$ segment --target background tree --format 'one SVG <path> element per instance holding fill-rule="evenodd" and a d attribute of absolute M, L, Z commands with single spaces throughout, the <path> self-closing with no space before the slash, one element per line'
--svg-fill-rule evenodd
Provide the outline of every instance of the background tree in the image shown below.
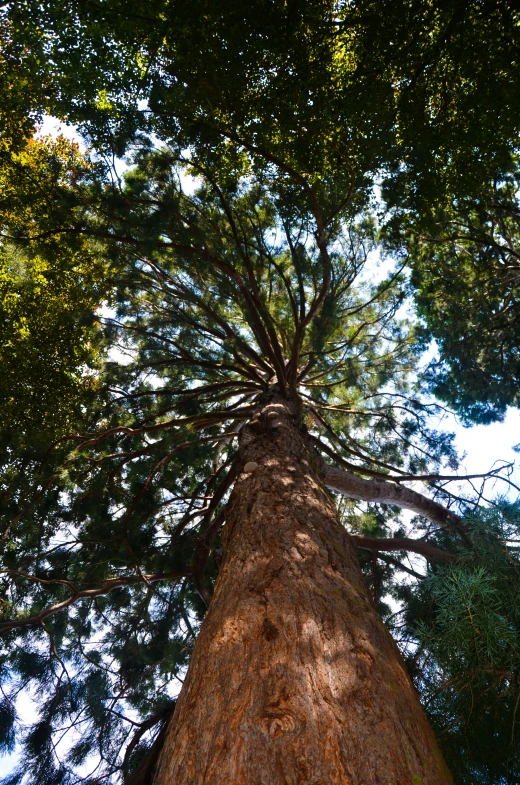
<path fill-rule="evenodd" d="M 4 418 L 3 426 L 13 435 L 30 432 L 29 441 L 41 437 L 48 442 L 53 436 L 65 434 L 78 415 L 79 392 L 95 385 L 94 370 L 89 371 L 95 356 L 95 332 L 92 328 L 94 312 L 109 290 L 107 264 L 96 257 L 94 245 L 76 237 L 56 236 L 55 230 L 74 209 L 74 183 L 89 175 L 89 166 L 76 147 L 61 137 L 56 140 L 28 140 L 25 148 L 11 156 L 2 167 L 0 187 L 0 212 L 3 230 L 1 249 L 1 355 L 3 371 L 0 383 L 0 401 Z"/>
<path fill-rule="evenodd" d="M 370 189 L 376 176 L 382 175 L 389 203 L 411 206 L 418 215 L 452 195 L 474 195 L 497 174 L 510 172 L 519 128 L 516 62 L 518 47 L 518 11 L 513 4 L 488 0 L 477 3 L 455 0 L 433 7 L 422 2 L 308 2 L 273 3 L 257 0 L 244 9 L 240 3 L 229 3 L 221 10 L 206 2 L 189 3 L 149 0 L 134 12 L 117 0 L 101 4 L 76 2 L 40 3 L 28 1 L 5 9 L 11 36 L 28 68 L 34 57 L 41 65 L 39 107 L 81 126 L 106 155 L 109 149 L 120 154 L 143 130 L 166 142 L 174 139 L 183 147 L 195 147 L 211 159 L 228 154 L 229 140 L 237 138 L 283 160 L 313 181 L 319 178 L 337 193 Z"/>
<path fill-rule="evenodd" d="M 430 368 L 430 381 L 435 394 L 449 403 L 469 421 L 488 422 L 503 418 L 507 405 L 518 405 L 519 241 L 518 175 L 515 168 L 500 181 L 496 180 L 476 197 L 461 199 L 433 210 L 420 227 L 403 213 L 389 220 L 386 232 L 391 246 L 406 254 L 413 271 L 411 281 L 415 290 L 419 313 L 425 319 L 426 337 L 433 337 L 438 341 L 439 356 Z M 400 237 L 391 236 L 394 229 Z"/>
<path fill-rule="evenodd" d="M 101 301 L 109 295 L 110 281 L 106 262 L 97 256 L 95 246 L 81 238 L 53 233 L 57 223 L 74 211 L 74 183 L 90 175 L 92 168 L 73 144 L 60 137 L 58 140 L 26 140 L 25 147 L 5 153 L 0 178 L 0 210 L 2 229 L 0 252 L 0 355 L 2 366 L 0 385 L 0 495 L 6 519 L 15 517 L 33 492 L 34 486 L 53 471 L 41 463 L 53 441 L 88 420 L 90 403 L 100 392 L 96 367 L 102 336 L 95 319 Z"/>
<path fill-rule="evenodd" d="M 2 107 L 0 111 L 0 159 L 2 163 L 26 145 L 27 138 L 33 133 L 35 123 L 40 117 L 39 109 L 42 105 L 41 78 L 43 69 L 38 62 L 37 58 L 28 51 L 23 42 L 13 41 L 12 26 L 4 7 L 0 19 L 0 90 L 2 97 Z"/>

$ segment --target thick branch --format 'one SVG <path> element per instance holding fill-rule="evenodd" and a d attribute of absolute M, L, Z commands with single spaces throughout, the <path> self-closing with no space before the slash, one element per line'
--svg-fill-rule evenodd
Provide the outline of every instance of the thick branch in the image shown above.
<path fill-rule="evenodd" d="M 171 715 L 175 705 L 169 704 L 154 715 L 143 721 L 127 746 L 123 762 L 123 770 L 125 773 L 125 785 L 129 784 L 136 785 L 141 781 L 136 772 L 131 774 L 129 778 L 126 775 L 131 755 L 141 738 L 146 732 L 159 723 L 165 724 L 165 722 Z M 146 781 L 142 780 L 143 784 Z"/>
<path fill-rule="evenodd" d="M 434 523 L 440 525 L 465 539 L 464 533 L 461 529 L 461 519 L 442 505 L 411 489 L 392 483 L 381 480 L 367 480 L 337 468 L 327 466 L 324 470 L 323 480 L 325 485 L 330 489 L 341 493 L 350 498 L 365 501 L 392 504 L 412 511 L 426 517 Z"/>
<path fill-rule="evenodd" d="M 450 561 L 455 562 L 460 561 L 460 557 L 456 555 L 443 550 L 425 541 L 406 538 L 388 538 L 368 537 L 351 533 L 351 536 L 357 546 L 372 551 L 408 551 L 420 554 L 430 561 Z"/>

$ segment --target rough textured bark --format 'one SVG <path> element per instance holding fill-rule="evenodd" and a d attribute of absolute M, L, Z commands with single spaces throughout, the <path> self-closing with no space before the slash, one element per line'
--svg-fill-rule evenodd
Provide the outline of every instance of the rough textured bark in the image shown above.
<path fill-rule="evenodd" d="M 361 573 L 353 543 L 338 522 L 334 506 L 319 478 L 319 471 L 305 438 L 295 425 L 287 403 L 274 397 L 243 430 L 241 438 L 241 472 L 230 498 L 224 535 L 225 553 L 215 592 L 196 645 L 190 666 L 156 771 L 154 785 L 347 785 L 447 785 L 453 783 L 396 646 L 376 612 Z"/>

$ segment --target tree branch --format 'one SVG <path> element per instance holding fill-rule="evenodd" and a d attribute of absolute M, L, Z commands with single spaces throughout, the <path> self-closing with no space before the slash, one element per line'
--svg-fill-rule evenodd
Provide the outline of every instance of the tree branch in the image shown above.
<path fill-rule="evenodd" d="M 136 435 L 167 429 L 172 427 L 193 426 L 193 430 L 202 430 L 209 426 L 219 424 L 227 420 L 234 420 L 249 419 L 256 409 L 252 406 L 235 409 L 211 410 L 205 413 L 189 417 L 173 419 L 150 426 L 133 428 L 125 426 L 116 426 L 80 443 L 73 451 L 75 453 L 87 447 L 94 446 L 103 440 L 115 434 Z M 84 439 L 84 435 L 70 435 L 68 439 Z"/>
<path fill-rule="evenodd" d="M 426 517 L 434 523 L 438 524 L 467 541 L 467 536 L 461 528 L 461 518 L 440 504 L 413 490 L 399 485 L 381 480 L 367 480 L 337 468 L 326 466 L 323 472 L 323 481 L 327 488 L 338 492 L 352 499 L 396 505 Z"/>
<path fill-rule="evenodd" d="M 398 560 L 384 553 L 378 552 L 378 559 L 382 561 L 387 564 L 392 566 L 399 570 L 404 572 L 419 580 L 424 580 L 426 576 L 412 569 Z"/>
<path fill-rule="evenodd" d="M 44 619 L 84 598 L 89 599 L 104 595 L 117 588 L 142 582 L 138 576 L 108 579 L 100 588 L 76 591 L 67 599 L 46 608 L 36 615 L 22 619 L 0 622 L 0 631 L 24 627 L 41 623 Z M 193 569 L 141 576 L 147 584 L 163 580 L 174 580 L 193 574 Z M 45 581 L 37 577 L 11 570 L 3 570 L 4 573 L 20 575 L 41 583 L 65 583 L 70 587 L 69 582 L 59 581 Z"/>
<path fill-rule="evenodd" d="M 461 561 L 461 557 L 443 550 L 425 541 L 406 538 L 386 538 L 370 537 L 354 534 L 350 535 L 358 547 L 374 552 L 381 551 L 409 551 L 420 554 L 430 561 L 446 561 L 457 562 Z"/>

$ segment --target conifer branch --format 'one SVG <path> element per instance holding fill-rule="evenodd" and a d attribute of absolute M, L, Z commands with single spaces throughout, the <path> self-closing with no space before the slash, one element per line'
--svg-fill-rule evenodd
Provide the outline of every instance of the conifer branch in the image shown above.
<path fill-rule="evenodd" d="M 254 412 L 254 407 L 251 406 L 238 409 L 220 410 L 210 411 L 206 413 L 189 417 L 169 420 L 165 422 L 145 427 L 141 427 L 133 428 L 125 426 L 117 426 L 107 430 L 97 436 L 87 439 L 82 442 L 75 448 L 74 453 L 87 447 L 96 445 L 103 440 L 115 434 L 134 435 L 138 435 L 174 427 L 193 426 L 195 430 L 202 430 L 211 425 L 215 425 L 228 420 L 237 420 L 248 419 Z M 81 436 L 69 437 L 72 438 L 85 438 Z"/>
<path fill-rule="evenodd" d="M 126 586 L 134 585 L 143 581 L 147 584 L 165 580 L 166 581 L 176 580 L 193 574 L 193 568 L 182 571 L 177 571 L 147 575 L 143 574 L 142 578 L 135 576 L 108 579 L 101 587 L 92 589 L 78 590 L 74 588 L 70 582 L 56 579 L 48 580 L 14 570 L 3 570 L 2 574 L 9 574 L 27 578 L 37 583 L 66 585 L 74 592 L 67 599 L 46 608 L 36 615 L 20 619 L 0 622 L 0 631 L 5 630 L 18 629 L 38 624 L 48 617 L 74 604 L 81 599 L 93 599 L 99 596 L 107 594 L 115 589 Z"/>
<path fill-rule="evenodd" d="M 395 482 L 400 478 L 390 475 L 384 473 L 367 467 L 354 464 L 348 461 L 337 453 L 325 443 L 316 437 L 310 435 L 311 441 L 315 444 L 318 449 L 326 454 L 330 457 L 337 463 L 344 467 L 347 471 L 362 474 L 367 476 L 384 480 L 391 480 Z"/>
<path fill-rule="evenodd" d="M 212 178 L 209 181 L 216 192 L 218 196 L 230 226 L 237 251 L 241 257 L 247 271 L 248 279 L 251 285 L 251 296 L 254 302 L 259 315 L 265 324 L 276 360 L 280 370 L 284 369 L 284 362 L 282 352 L 272 317 L 262 300 L 257 279 L 254 272 L 249 255 L 244 249 L 244 244 L 240 239 L 237 226 L 230 206 L 225 197 L 223 192 Z"/>
<path fill-rule="evenodd" d="M 178 396 L 185 396 L 177 401 L 177 405 L 181 405 L 195 398 L 199 399 L 210 393 L 228 390 L 229 397 L 251 390 L 258 390 L 258 384 L 254 382 L 241 381 L 231 381 L 219 382 L 194 388 L 188 388 L 176 389 L 167 387 L 155 389 L 143 390 L 133 393 L 127 393 L 122 389 L 115 387 L 106 387 L 109 392 L 115 393 L 122 399 L 133 399 L 145 396 L 159 396 L 163 395 Z M 212 398 L 206 400 L 215 400 Z"/>
<path fill-rule="evenodd" d="M 234 132 L 223 129 L 218 129 L 222 135 L 236 142 L 250 152 L 272 163 L 292 178 L 294 182 L 301 186 L 309 200 L 316 225 L 316 242 L 319 250 L 323 268 L 323 277 L 320 291 L 315 297 L 308 312 L 302 319 L 298 325 L 293 344 L 292 366 L 295 380 L 299 353 L 305 330 L 316 314 L 324 301 L 330 286 L 332 275 L 332 267 L 327 244 L 325 225 L 316 195 L 305 177 L 284 161 L 271 153 L 249 143 Z"/>
<path fill-rule="evenodd" d="M 509 477 L 503 477 L 500 472 L 511 469 L 514 464 L 508 463 L 478 474 L 457 475 L 429 474 L 409 474 L 403 473 L 396 476 L 369 469 L 369 468 L 351 463 L 338 454 L 325 443 L 316 437 L 310 435 L 311 440 L 315 443 L 317 447 L 342 466 L 349 471 L 396 483 L 417 481 L 426 482 L 434 482 L 441 481 L 445 483 L 453 481 L 469 481 L 473 479 L 480 479 L 499 478 L 518 490 L 518 487 L 507 478 Z M 397 468 L 392 467 L 394 471 L 402 471 Z M 375 459 L 373 463 L 379 463 Z"/>
<path fill-rule="evenodd" d="M 348 445 L 342 437 L 338 435 L 325 419 L 311 406 L 305 406 L 325 429 L 332 439 L 337 443 L 345 450 L 351 454 L 363 460 L 382 467 L 399 475 L 407 474 L 398 468 L 370 456 L 364 455 L 359 451 L 354 449 Z M 321 449 L 335 459 L 336 453 L 322 444 L 324 443 L 316 437 L 310 437 L 316 441 Z M 360 466 L 358 471 L 374 476 L 378 476 L 383 478 L 389 476 L 379 471 L 376 475 L 373 471 L 365 471 Z"/>
<path fill-rule="evenodd" d="M 351 534 L 350 536 L 358 547 L 374 552 L 381 551 L 408 551 L 416 553 L 423 556 L 430 561 L 446 561 L 457 562 L 462 561 L 460 557 L 424 541 L 407 538 L 386 538 L 368 537 L 363 535 Z"/>
<path fill-rule="evenodd" d="M 426 576 L 419 573 L 408 566 L 404 564 L 398 560 L 387 554 L 382 552 L 378 552 L 377 558 L 385 563 L 394 567 L 399 570 L 404 572 L 419 580 L 423 580 Z"/>
<path fill-rule="evenodd" d="M 182 283 L 176 281 L 175 285 L 181 290 L 188 301 L 193 301 L 214 320 L 237 345 L 244 353 L 265 371 L 272 372 L 271 366 L 266 362 L 264 358 L 260 355 L 244 340 L 232 328 L 228 321 L 221 316 L 217 311 L 192 292 Z"/>
<path fill-rule="evenodd" d="M 194 556 L 194 566 L 195 582 L 199 593 L 208 607 L 212 596 L 204 582 L 204 573 L 209 557 L 211 545 L 220 528 L 225 520 L 225 510 L 221 510 L 216 516 L 197 543 Z M 204 522 L 209 522 L 212 516 L 236 477 L 236 471 L 234 465 L 215 492 L 214 496 L 204 517 Z"/>

